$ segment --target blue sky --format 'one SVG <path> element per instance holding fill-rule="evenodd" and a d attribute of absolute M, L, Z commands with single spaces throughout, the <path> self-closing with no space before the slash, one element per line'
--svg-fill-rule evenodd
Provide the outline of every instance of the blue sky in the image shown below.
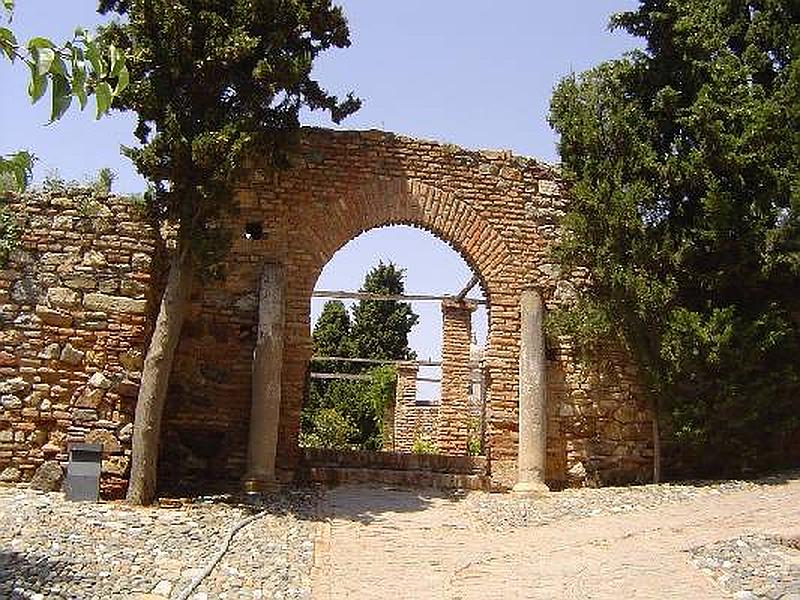
<path fill-rule="evenodd" d="M 379 129 L 476 148 L 501 148 L 556 163 L 555 137 L 546 120 L 550 93 L 559 79 L 573 71 L 579 72 L 636 46 L 636 41 L 623 33 L 606 31 L 609 14 L 637 6 L 634 0 L 562 0 L 553 3 L 530 0 L 497 0 L 491 3 L 474 0 L 341 0 L 350 23 L 352 47 L 327 53 L 317 64 L 316 76 L 329 89 L 340 94 L 353 90 L 365 101 L 362 109 L 339 126 L 345 129 Z M 144 184 L 118 150 L 121 144 L 132 144 L 133 117 L 116 114 L 96 122 L 90 112 L 71 111 L 62 121 L 47 127 L 48 109 L 45 101 L 31 108 L 26 96 L 25 67 L 0 61 L 0 154 L 25 147 L 40 157 L 35 174 L 37 181 L 54 168 L 66 179 L 86 179 L 105 166 L 119 174 L 115 189 L 122 192 L 142 191 Z M 317 288 L 357 290 L 365 272 L 381 258 L 407 268 L 407 291 L 423 293 L 455 293 L 472 276 L 462 259 L 441 242 L 423 231 L 400 227 L 368 231 L 338 252 L 321 275 Z M 101 22 L 92 0 L 19 0 L 13 26 L 21 40 L 39 34 L 58 40 L 67 40 L 76 25 L 91 26 Z M 438 357 L 440 318 L 437 305 L 414 305 L 422 318 L 410 341 L 421 357 Z M 331 127 L 322 114 L 303 114 L 304 123 Z M 475 316 L 479 338 L 485 333 L 485 314 Z M 322 303 L 314 301 L 315 316 Z"/>

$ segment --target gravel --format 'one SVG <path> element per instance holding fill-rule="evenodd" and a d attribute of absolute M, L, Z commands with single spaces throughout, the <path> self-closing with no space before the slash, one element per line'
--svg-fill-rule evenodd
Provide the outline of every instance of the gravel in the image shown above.
<path fill-rule="evenodd" d="M 758 599 L 783 600 L 800 600 L 800 539 L 789 539 L 781 537 L 757 534 L 750 534 L 694 548 L 690 552 L 692 564 L 714 579 L 722 589 L 731 593 L 736 600 L 754 600 Z"/>
<path fill-rule="evenodd" d="M 174 598 L 188 585 L 216 552 L 225 534 L 239 521 L 265 508 L 269 512 L 237 533 L 226 556 L 194 592 L 193 599 L 305 599 L 311 597 L 311 572 L 318 493 L 312 490 L 287 490 L 253 502 L 230 496 L 205 497 L 170 504 L 176 508 L 135 508 L 119 503 L 74 503 L 65 501 L 61 493 L 43 493 L 12 487 L 0 487 L 0 598 L 100 600 Z"/>

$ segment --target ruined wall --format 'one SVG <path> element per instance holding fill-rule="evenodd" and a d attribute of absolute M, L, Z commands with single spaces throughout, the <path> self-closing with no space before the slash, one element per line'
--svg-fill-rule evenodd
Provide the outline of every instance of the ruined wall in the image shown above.
<path fill-rule="evenodd" d="M 243 473 L 249 405 L 250 366 L 255 318 L 255 293 L 264 261 L 283 262 L 287 275 L 287 300 L 278 465 L 288 477 L 297 465 L 299 418 L 311 349 L 309 317 L 310 295 L 322 268 L 338 249 L 364 231 L 384 225 L 407 224 L 424 228 L 459 251 L 478 276 L 489 303 L 490 330 L 485 357 L 487 384 L 487 425 L 485 449 L 496 485 L 512 485 L 516 476 L 519 331 L 519 296 L 527 285 L 540 289 L 549 309 L 568 299 L 583 279 L 560 273 L 549 252 L 558 235 L 557 222 L 566 205 L 556 172 L 550 166 L 505 152 L 475 151 L 378 132 L 335 132 L 310 129 L 305 132 L 291 169 L 274 174 L 253 163 L 238 189 L 239 211 L 227 223 L 236 238 L 227 264 L 227 280 L 208 285 L 195 296 L 187 329 L 181 342 L 170 411 L 165 424 L 165 439 L 181 441 L 182 453 L 189 456 L 188 444 L 196 437 L 212 441 L 215 448 L 199 461 L 234 479 Z M 650 417 L 622 354 L 608 355 L 614 372 L 595 375 L 556 342 L 549 352 L 550 390 L 548 477 L 556 485 L 649 478 L 652 447 L 649 432 Z M 244 236 L 245 229 L 263 232 L 263 236 Z"/>
<path fill-rule="evenodd" d="M 99 195 L 90 189 L 75 189 L 5 197 L 6 209 L 13 215 L 22 233 L 7 265 L 0 270 L 0 468 L 6 481 L 27 480 L 44 461 L 66 461 L 69 442 L 92 442 L 104 444 L 103 483 L 105 495 L 118 495 L 124 488 L 129 463 L 131 427 L 145 341 L 151 289 L 153 260 L 157 254 L 155 238 L 138 208 L 128 199 Z"/>
<path fill-rule="evenodd" d="M 582 283 L 580 275 L 560 273 L 550 254 L 567 200 L 562 196 L 557 173 L 547 165 L 505 152 L 474 151 L 377 132 L 336 132 L 306 129 L 292 169 L 272 174 L 253 162 L 237 191 L 239 210 L 226 221 L 234 239 L 223 280 L 208 282 L 194 291 L 178 350 L 168 396 L 161 446 L 160 483 L 237 480 L 244 474 L 250 401 L 252 354 L 255 340 L 257 288 L 264 261 L 281 261 L 287 270 L 287 297 L 278 463 L 285 477 L 291 476 L 300 458 L 297 442 L 300 412 L 312 348 L 309 322 L 310 296 L 321 269 L 338 249 L 364 231 L 392 223 L 422 227 L 458 250 L 479 277 L 489 303 L 490 331 L 484 358 L 487 392 L 485 451 L 495 485 L 512 485 L 516 474 L 519 332 L 519 296 L 525 287 L 539 288 L 549 309 L 567 300 Z M 130 425 L 147 331 L 155 237 L 131 202 L 116 198 L 91 199 L 87 194 L 46 193 L 22 203 L 12 200 L 11 208 L 25 226 L 20 248 L 0 275 L 0 397 L 0 470 L 12 469 L 7 475 L 26 479 L 46 457 L 64 461 L 68 441 L 100 440 L 106 445 L 105 482 L 119 488 L 128 466 Z M 556 486 L 648 479 L 652 454 L 650 415 L 639 394 L 630 361 L 621 351 L 611 349 L 582 366 L 564 340 L 552 340 L 548 352 L 548 479 Z"/>

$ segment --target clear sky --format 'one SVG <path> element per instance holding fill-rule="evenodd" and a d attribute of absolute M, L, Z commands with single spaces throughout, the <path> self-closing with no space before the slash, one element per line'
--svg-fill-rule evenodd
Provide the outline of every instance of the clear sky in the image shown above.
<path fill-rule="evenodd" d="M 559 79 L 573 71 L 578 72 L 635 47 L 637 41 L 621 32 L 610 33 L 606 26 L 610 13 L 635 8 L 635 0 L 562 0 L 555 2 L 528 0 L 341 0 L 350 23 L 352 47 L 327 53 L 317 64 L 315 74 L 328 89 L 341 94 L 353 89 L 365 102 L 362 109 L 339 126 L 346 129 L 379 129 L 476 148 L 501 148 L 556 163 L 555 137 L 546 120 L 550 93 Z M 25 147 L 40 157 L 34 175 L 37 181 L 54 168 L 66 179 L 86 179 L 103 167 L 111 167 L 119 176 L 115 189 L 121 192 L 140 192 L 145 185 L 119 151 L 120 144 L 132 144 L 133 117 L 118 114 L 95 121 L 91 112 L 72 111 L 59 123 L 47 127 L 48 107 L 45 101 L 31 108 L 25 93 L 26 68 L 0 61 L 0 154 Z M 338 252 L 321 275 L 317 288 L 357 290 L 367 269 L 383 258 L 407 268 L 407 291 L 422 293 L 456 293 L 472 274 L 457 254 L 428 233 L 399 226 L 365 233 Z M 76 25 L 91 26 L 101 22 L 92 0 L 18 0 L 13 26 L 21 40 L 39 34 L 58 40 L 67 40 Z M 440 318 L 437 305 L 414 305 L 423 318 L 412 335 L 412 345 L 421 357 L 438 357 Z M 303 114 L 304 123 L 331 126 L 321 114 Z M 476 315 L 478 337 L 485 335 L 485 316 Z M 315 315 L 321 303 L 314 302 Z"/>

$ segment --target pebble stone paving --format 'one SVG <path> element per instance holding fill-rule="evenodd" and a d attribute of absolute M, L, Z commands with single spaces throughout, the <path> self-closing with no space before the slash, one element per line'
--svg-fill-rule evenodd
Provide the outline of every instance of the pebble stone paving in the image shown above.
<path fill-rule="evenodd" d="M 0 486 L 0 598 L 100 600 L 133 599 L 154 600 L 175 598 L 212 558 L 229 529 L 246 517 L 266 508 L 267 514 L 238 532 L 221 562 L 194 592 L 191 600 L 310 599 L 318 508 L 323 492 L 317 489 L 289 489 L 252 503 L 229 496 L 204 497 L 175 504 L 175 508 L 134 508 L 118 502 L 76 503 L 65 501 L 61 493 L 41 493 L 17 487 Z M 453 493 L 465 518 L 475 530 L 509 531 L 521 527 L 536 527 L 568 519 L 623 513 L 748 490 L 755 492 L 770 480 L 648 485 L 631 487 L 569 490 L 537 498 L 481 493 Z M 800 600 L 800 540 L 752 534 L 692 549 L 686 559 L 713 579 L 736 600 Z"/>
<path fill-rule="evenodd" d="M 467 497 L 466 504 L 477 528 L 498 531 L 510 530 L 522 527 L 542 526 L 564 519 L 574 519 L 624 513 L 692 500 L 704 496 L 719 496 L 727 493 L 758 489 L 759 482 L 733 481 L 677 484 L 671 483 L 619 487 L 569 489 L 541 497 L 523 497 L 505 494 L 476 494 Z"/>
<path fill-rule="evenodd" d="M 691 551 L 691 563 L 715 579 L 720 587 L 731 592 L 734 600 L 754 600 L 758 599 L 781 600 L 800 600 L 800 540 L 775 536 L 751 534 L 695 548 Z"/>
<path fill-rule="evenodd" d="M 203 570 L 232 526 L 256 512 L 267 508 L 269 513 L 237 532 L 229 551 L 190 598 L 194 600 L 227 599 L 308 599 L 311 593 L 310 575 L 316 526 L 312 518 L 317 502 L 316 491 L 287 491 L 250 504 L 228 497 L 200 498 L 173 508 L 133 508 L 117 502 L 77 503 L 65 501 L 62 493 L 41 493 L 20 488 L 0 487 L 0 598 L 47 600 L 97 600 L 174 598 Z"/>

